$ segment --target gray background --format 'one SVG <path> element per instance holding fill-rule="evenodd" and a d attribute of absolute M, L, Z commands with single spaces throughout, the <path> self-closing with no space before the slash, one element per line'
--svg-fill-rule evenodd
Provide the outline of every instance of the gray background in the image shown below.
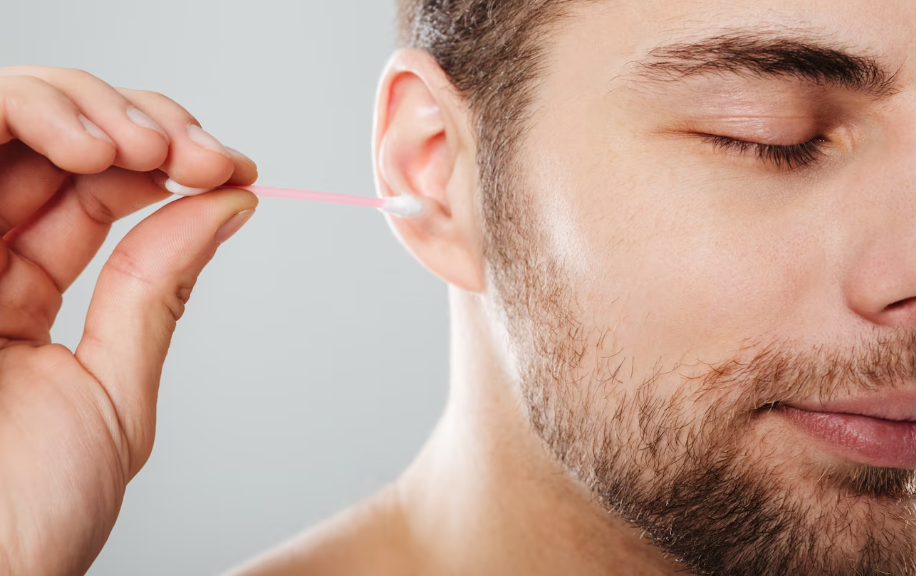
<path fill-rule="evenodd" d="M 393 479 L 408 464 L 433 427 L 445 401 L 447 372 L 447 297 L 445 287 L 410 258 L 391 235 L 381 216 L 372 210 L 264 198 L 255 219 L 225 246 L 203 275 L 175 337 L 162 381 L 157 442 L 151 461 L 131 485 L 116 529 L 90 575 L 218 574 L 371 493 Z M 247 2 L 237 0 L 81 1 L 4 1 L 0 65 L 37 64 L 82 68 L 117 86 L 162 91 L 189 109 L 214 136 L 258 160 L 263 184 L 373 195 L 370 148 L 374 92 L 379 74 L 393 47 L 393 0 L 298 0 Z M 71 348 L 78 343 L 85 311 L 103 258 L 139 217 L 118 224 L 100 256 L 68 294 L 53 337 Z"/>

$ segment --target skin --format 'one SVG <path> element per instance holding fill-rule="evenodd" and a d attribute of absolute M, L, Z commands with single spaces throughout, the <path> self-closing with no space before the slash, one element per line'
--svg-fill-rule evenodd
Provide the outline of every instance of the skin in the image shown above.
<path fill-rule="evenodd" d="M 912 55 L 916 50 L 916 6 L 912 2 L 853 0 L 839 4 L 825 0 L 707 1 L 642 0 L 583 4 L 562 23 L 549 47 L 545 76 L 534 92 L 535 110 L 518 159 L 525 198 L 539 230 L 538 248 L 562 272 L 563 288 L 591 327 L 610 329 L 608 341 L 587 332 L 578 367 L 594 366 L 607 351 L 620 349 L 626 368 L 611 394 L 590 398 L 575 385 L 569 393 L 581 417 L 609 426 L 620 402 L 660 369 L 653 394 L 663 401 L 686 389 L 679 367 L 695 368 L 728 360 L 746 348 L 784 341 L 804 350 L 820 344 L 844 351 L 882 331 L 909 330 L 916 323 L 913 202 L 916 101 Z M 529 347 L 501 317 L 478 201 L 476 146 L 472 118 L 431 56 L 407 49 L 395 54 L 380 85 L 375 148 L 377 182 L 381 195 L 413 194 L 425 204 L 422 218 L 390 221 L 405 248 L 451 286 L 451 395 L 440 425 L 416 461 L 396 483 L 372 500 L 232 572 L 232 576 L 278 576 L 298 574 L 674 574 L 683 569 L 636 529 L 598 504 L 587 486 L 557 460 L 531 427 L 522 388 Z M 87 326 L 87 338 L 74 355 L 46 343 L 61 287 L 79 271 L 56 272 L 55 264 L 74 258 L 51 250 L 56 225 L 3 237 L 12 255 L 21 245 L 42 270 L 27 269 L 44 288 L 26 302 L 15 300 L 16 267 L 0 275 L 0 304 L 22 312 L 23 320 L 0 331 L 16 344 L 0 350 L 1 459 L 3 516 L 0 522 L 0 566 L 15 574 L 79 573 L 95 557 L 115 520 L 125 485 L 148 456 L 154 429 L 155 388 L 182 293 L 215 250 L 214 231 L 233 214 L 255 205 L 243 192 L 222 191 L 170 204 L 134 230 L 103 273 Z M 881 102 L 839 89 L 782 80 L 724 76 L 653 87 L 628 82 L 628 63 L 642 58 L 655 46 L 724 27 L 804 30 L 838 39 L 843 45 L 867 48 L 899 73 L 899 92 Z M 118 142 L 117 151 L 83 137 L 69 111 L 58 119 L 76 139 L 51 151 L 17 127 L 17 136 L 70 173 L 98 172 L 120 157 L 128 171 L 111 167 L 98 178 L 131 178 L 140 205 L 163 198 L 144 171 L 163 166 L 188 172 L 180 183 L 197 188 L 253 179 L 240 159 L 203 156 L 224 166 L 210 172 L 169 152 L 159 134 L 136 133 L 141 145 L 122 145 L 116 125 L 96 120 Z M 744 456 L 753 463 L 764 453 L 789 493 L 803 499 L 815 485 L 808 472 L 849 463 L 776 415 L 763 415 L 740 438 Z M 811 139 L 818 114 L 810 102 L 826 100 L 832 105 L 831 158 L 815 170 L 782 172 L 752 157 L 704 143 L 700 132 L 789 144 Z M 79 209 L 63 217 L 86 224 L 81 264 L 94 252 L 102 233 Z M 25 156 L 41 168 L 28 169 L 48 197 L 56 190 L 55 170 L 33 153 Z M 18 196 L 1 204 L 6 219 L 21 223 L 44 202 L 39 198 L 20 209 Z M 167 103 L 162 109 L 143 108 L 165 127 L 187 125 L 182 113 Z M 684 413 L 702 413 L 703 400 L 687 397 Z M 182 140 L 182 131 L 169 131 L 173 147 Z M 143 314 L 141 324 L 123 318 Z"/>
<path fill-rule="evenodd" d="M 116 519 L 127 484 L 146 462 L 152 448 L 159 377 L 172 333 L 200 271 L 241 219 L 219 230 L 239 213 L 249 215 L 258 202 L 248 191 L 224 190 L 167 204 L 125 236 L 101 272 L 88 315 L 83 339 L 75 352 L 50 343 L 49 330 L 60 307 L 62 294 L 94 257 L 114 221 L 170 196 L 161 186 L 168 176 L 185 185 L 215 188 L 225 183 L 248 184 L 257 178 L 255 163 L 240 154 L 206 149 L 189 138 L 188 126 L 199 125 L 186 110 L 160 94 L 115 89 L 85 72 L 33 67 L 0 69 L 0 296 L 0 517 L 0 572 L 7 574 L 84 574 L 103 546 Z M 127 113 L 133 107 L 145 112 L 144 126 L 133 123 Z M 93 138 L 79 121 L 80 113 L 96 125 Z"/>
<path fill-rule="evenodd" d="M 913 204 L 916 95 L 909 56 L 916 50 L 913 3 L 825 2 L 678 2 L 658 0 L 584 5 L 566 20 L 548 51 L 549 68 L 535 91 L 533 115 L 520 157 L 524 194 L 541 231 L 540 246 L 559 267 L 584 319 L 613 330 L 604 351 L 622 349 L 626 368 L 617 393 L 586 405 L 607 424 L 625 393 L 633 393 L 660 365 L 663 371 L 727 361 L 751 343 L 790 342 L 804 350 L 825 344 L 846 352 L 882 331 L 914 326 Z M 432 58 L 409 49 L 395 55 L 381 83 L 376 148 L 378 184 L 383 194 L 411 193 L 424 199 L 427 213 L 420 219 L 391 221 L 396 234 L 416 258 L 451 285 L 452 353 L 451 397 L 438 429 L 412 467 L 382 496 L 234 572 L 233 576 L 267 576 L 293 574 L 676 574 L 684 568 L 664 556 L 644 535 L 597 505 L 588 490 L 557 463 L 531 429 L 520 392 L 519 356 L 511 352 L 485 257 L 483 225 L 477 208 L 474 124 Z M 628 63 L 642 58 L 657 45 L 721 28 L 793 28 L 838 38 L 840 44 L 868 48 L 899 74 L 899 92 L 883 102 L 844 90 L 762 78 L 708 77 L 677 85 L 644 87 L 627 81 Z M 762 417 L 741 440 L 749 461 L 766 455 L 791 493 L 805 503 L 815 489 L 809 471 L 850 464 L 779 417 Z M 824 98 L 843 111 L 830 135 L 834 160 L 813 171 L 780 172 L 750 156 L 716 148 L 697 136 L 701 131 L 766 143 L 795 144 L 814 137 L 816 112 L 809 103 Z M 684 387 L 682 378 L 669 374 L 658 379 L 653 394 L 665 400 Z M 580 366 L 594 366 L 601 348 L 590 341 Z M 698 401 L 686 413 L 707 407 Z"/>

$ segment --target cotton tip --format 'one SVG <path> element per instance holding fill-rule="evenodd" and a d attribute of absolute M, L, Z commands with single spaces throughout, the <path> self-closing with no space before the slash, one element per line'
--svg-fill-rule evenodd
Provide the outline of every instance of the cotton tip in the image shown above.
<path fill-rule="evenodd" d="M 400 217 L 407 218 L 413 217 L 418 215 L 423 211 L 423 206 L 421 202 L 413 196 L 403 195 L 385 199 L 384 204 L 380 209 L 384 212 Z"/>
<path fill-rule="evenodd" d="M 164 188 L 171 193 L 183 196 L 193 196 L 201 194 L 210 190 L 210 189 L 191 188 L 180 184 L 170 178 L 163 183 Z"/>

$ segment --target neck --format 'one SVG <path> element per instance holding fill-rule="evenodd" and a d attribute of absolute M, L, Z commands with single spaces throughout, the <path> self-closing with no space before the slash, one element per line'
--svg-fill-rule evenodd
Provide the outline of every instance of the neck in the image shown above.
<path fill-rule="evenodd" d="M 610 573 L 657 575 L 674 573 L 675 567 L 633 529 L 595 504 L 588 490 L 563 470 L 531 429 L 515 383 L 509 373 L 501 344 L 479 298 L 453 290 L 451 297 L 452 337 L 452 379 L 449 403 L 436 431 L 413 466 L 404 474 L 397 487 L 410 536 L 422 573 L 495 574 L 575 574 L 584 576 Z"/>

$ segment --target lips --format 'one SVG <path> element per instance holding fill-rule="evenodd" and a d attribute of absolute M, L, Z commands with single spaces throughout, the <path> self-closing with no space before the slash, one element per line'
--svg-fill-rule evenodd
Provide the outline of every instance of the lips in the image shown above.
<path fill-rule="evenodd" d="M 858 463 L 879 467 L 907 469 L 916 469 L 916 396 L 907 393 L 902 396 L 898 394 L 878 399 L 852 400 L 814 406 L 784 405 L 776 411 L 830 452 L 838 456 Z"/>

